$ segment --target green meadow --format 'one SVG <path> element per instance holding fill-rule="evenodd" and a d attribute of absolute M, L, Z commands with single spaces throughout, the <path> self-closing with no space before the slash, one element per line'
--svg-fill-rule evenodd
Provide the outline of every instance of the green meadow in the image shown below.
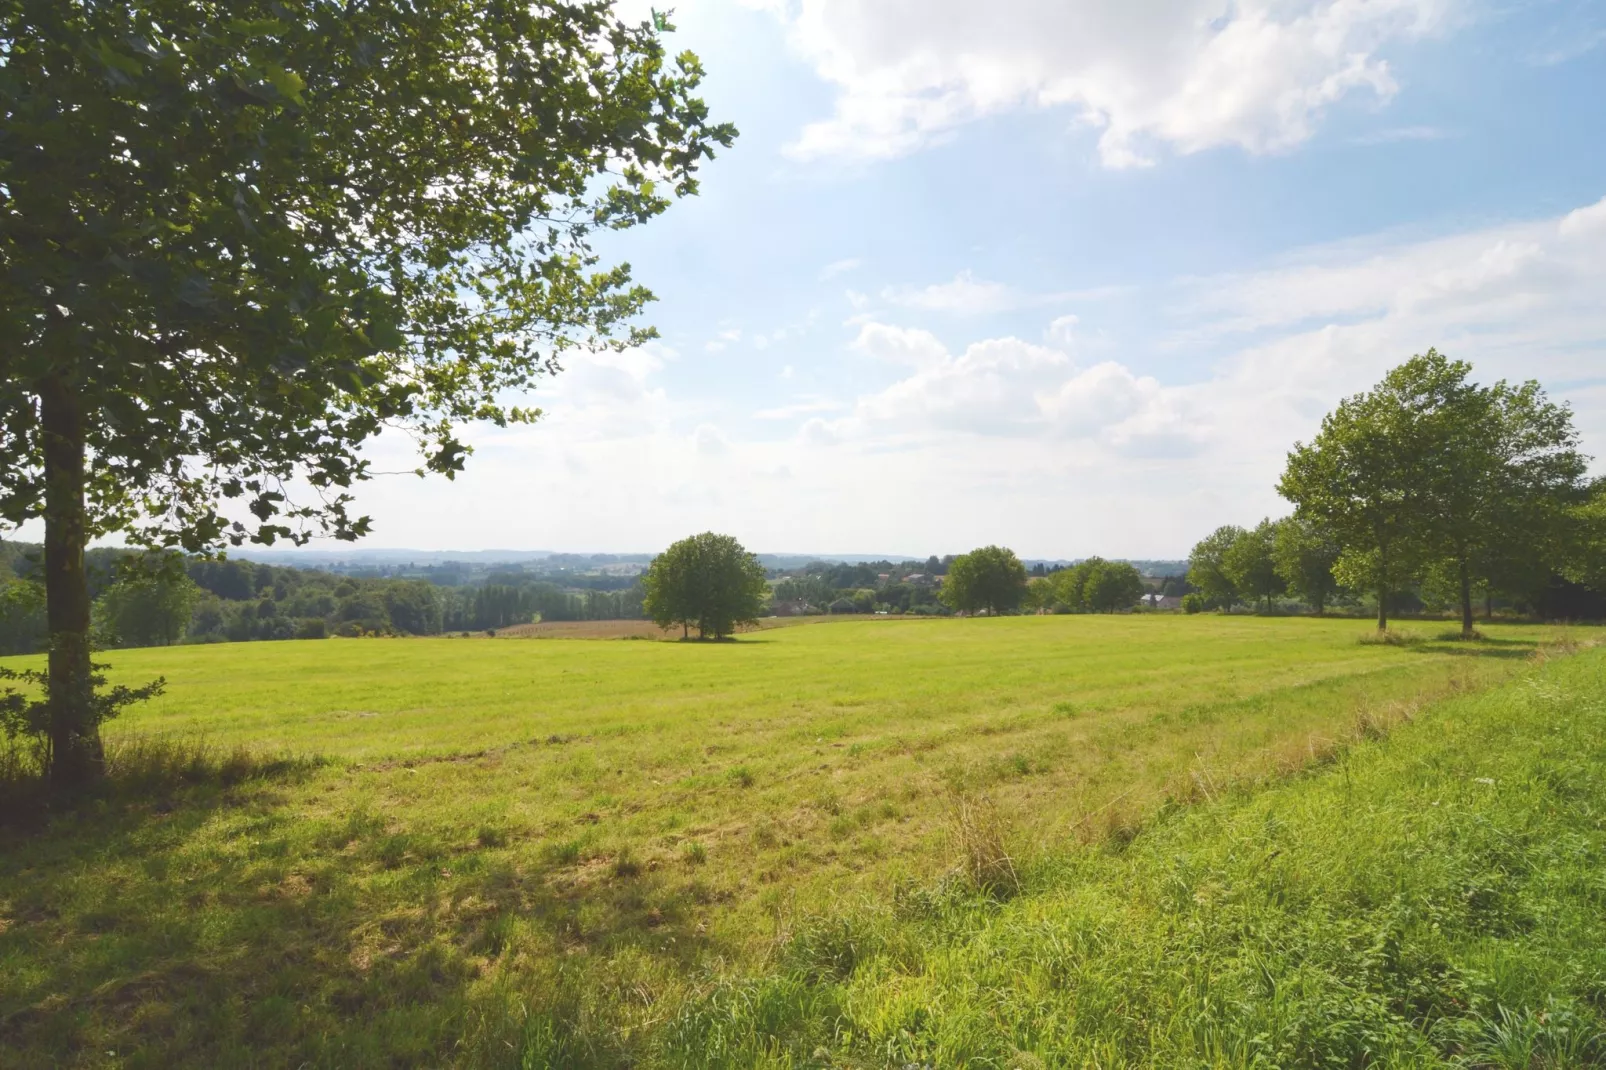
<path fill-rule="evenodd" d="M 1606 985 L 1601 813 L 1606 813 L 1606 659 L 1590 630 L 1496 624 L 1481 643 L 1450 641 L 1442 624 L 1405 623 L 1400 644 L 1367 644 L 1368 624 L 1352 620 L 1127 615 L 859 621 L 774 628 L 720 644 L 568 639 L 333 640 L 121 650 L 105 654 L 114 683 L 166 677 L 169 693 L 109 726 L 114 776 L 102 797 L 68 812 L 12 814 L 0 829 L 0 1066 L 495 1066 L 1586 1065 L 1600 1057 Z"/>

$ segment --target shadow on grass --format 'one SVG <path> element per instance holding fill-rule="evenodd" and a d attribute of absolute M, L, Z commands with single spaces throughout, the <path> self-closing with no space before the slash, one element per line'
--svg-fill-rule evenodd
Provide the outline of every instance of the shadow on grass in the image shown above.
<path fill-rule="evenodd" d="M 1406 648 L 1416 653 L 1462 657 L 1518 660 L 1531 658 L 1544 646 L 1538 639 L 1499 638 L 1484 636 L 1471 640 L 1463 639 L 1458 635 L 1451 636 L 1441 635 L 1412 645 Z"/>
<path fill-rule="evenodd" d="M 327 763 L 317 756 L 265 755 L 243 747 L 219 748 L 202 737 L 182 737 L 131 735 L 107 742 L 105 778 L 76 796 L 64 797 L 52 793 L 40 772 L 40 763 L 27 747 L 14 744 L 0 753 L 0 832 L 24 835 L 45 829 L 52 820 L 91 810 L 103 818 L 118 814 L 165 813 L 183 792 L 191 805 L 253 782 L 301 783 Z"/>
<path fill-rule="evenodd" d="M 112 752 L 106 784 L 96 795 L 67 808 L 41 800 L 27 821 L 0 826 L 0 999 L 0 1066 L 76 1065 L 99 1061 L 111 1051 L 128 1067 L 485 1065 L 626 1065 L 616 986 L 651 992 L 658 978 L 687 972 L 710 948 L 695 917 L 703 900 L 687 872 L 617 857 L 585 858 L 582 851 L 538 853 L 507 827 L 407 826 L 387 816 L 383 800 L 349 792 L 348 768 L 317 759 L 266 758 L 173 741 L 145 740 Z M 407 770 L 398 769 L 390 789 L 405 790 Z"/>

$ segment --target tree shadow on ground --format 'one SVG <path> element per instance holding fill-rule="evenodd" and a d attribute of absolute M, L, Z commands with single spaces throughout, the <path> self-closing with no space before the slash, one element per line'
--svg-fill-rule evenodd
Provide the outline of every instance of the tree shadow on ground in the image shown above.
<path fill-rule="evenodd" d="M 688 971 L 711 950 L 696 917 L 699 892 L 672 873 L 617 858 L 542 857 L 493 828 L 432 832 L 407 827 L 373 807 L 319 807 L 321 793 L 336 788 L 344 770 L 304 759 L 300 764 L 263 761 L 249 777 L 191 765 L 189 781 L 112 782 L 102 797 L 0 829 L 0 976 L 0 1065 L 100 1065 L 111 1051 L 128 1067 L 234 1066 L 546 1065 L 549 1052 L 563 1051 L 563 1065 L 619 1065 L 629 1061 L 609 1008 L 630 1002 L 602 994 L 609 985 L 636 986 L 650 997 L 655 978 Z"/>
<path fill-rule="evenodd" d="M 1416 653 L 1462 657 L 1519 660 L 1533 657 L 1542 645 L 1537 639 L 1498 638 L 1485 636 L 1470 641 L 1457 637 L 1437 637 L 1407 648 Z"/>

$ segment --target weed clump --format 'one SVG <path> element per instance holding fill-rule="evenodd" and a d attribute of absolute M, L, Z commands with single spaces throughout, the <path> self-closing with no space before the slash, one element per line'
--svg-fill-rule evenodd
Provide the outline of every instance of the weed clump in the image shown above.
<path fill-rule="evenodd" d="M 951 796 L 950 830 L 958 858 L 958 868 L 976 889 L 994 898 L 1008 898 L 1020 891 L 1020 876 L 1005 841 L 1005 824 L 995 804 L 989 796 L 955 791 Z"/>

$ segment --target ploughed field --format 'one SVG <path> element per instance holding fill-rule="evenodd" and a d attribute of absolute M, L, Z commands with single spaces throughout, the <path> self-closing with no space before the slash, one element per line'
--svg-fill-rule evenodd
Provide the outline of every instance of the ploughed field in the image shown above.
<path fill-rule="evenodd" d="M 842 999 L 887 933 L 854 936 L 853 918 L 886 917 L 893 933 L 938 924 L 897 967 L 936 985 L 944 972 L 919 957 L 1003 909 L 1031 902 L 1071 868 L 1116 864 L 1180 814 L 1238 804 L 1260 783 L 1340 762 L 1419 713 L 1532 678 L 1538 660 L 1594 641 L 1591 630 L 1494 625 L 1479 644 L 1441 639 L 1449 625 L 1406 623 L 1407 645 L 1366 644 L 1366 621 L 1235 617 L 1088 616 L 834 622 L 764 630 L 725 644 L 549 639 L 327 640 L 107 652 L 114 683 L 166 677 L 169 693 L 108 727 L 117 775 L 107 797 L 46 819 L 0 826 L 0 1065 L 144 1066 L 589 1065 L 1039 1065 L 1095 1049 L 1031 1047 L 1036 1033 L 981 1003 L 1008 999 L 1008 987 L 967 994 L 956 974 L 953 998 L 878 1035 Z M 938 1034 L 972 1011 L 987 1022 L 949 1043 Z M 1109 1041 L 1107 1065 L 1159 1057 Z M 880 966 L 883 1001 L 912 996 Z"/>

